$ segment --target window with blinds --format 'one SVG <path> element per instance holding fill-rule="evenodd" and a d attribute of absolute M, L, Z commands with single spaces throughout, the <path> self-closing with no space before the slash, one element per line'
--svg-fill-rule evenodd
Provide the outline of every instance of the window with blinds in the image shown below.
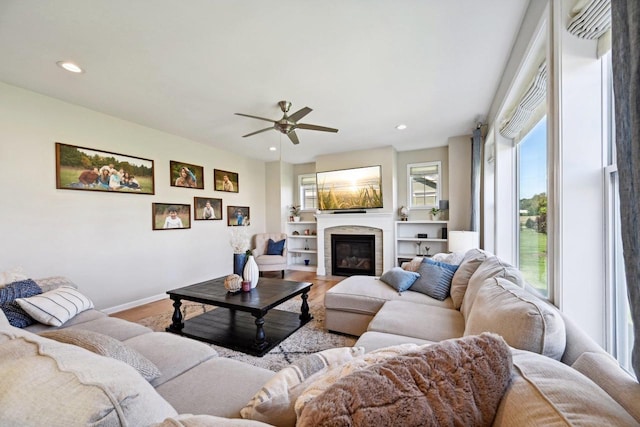
<path fill-rule="evenodd" d="M 299 195 L 299 203 L 302 210 L 313 210 L 317 209 L 317 197 L 316 174 L 305 174 L 303 175 L 299 175 L 298 179 Z"/>

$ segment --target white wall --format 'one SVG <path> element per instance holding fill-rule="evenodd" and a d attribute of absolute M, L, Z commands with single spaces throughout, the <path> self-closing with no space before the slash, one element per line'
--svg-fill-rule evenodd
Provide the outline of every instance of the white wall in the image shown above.
<path fill-rule="evenodd" d="M 67 276 L 102 309 L 164 294 L 168 290 L 230 273 L 234 267 L 226 220 L 226 205 L 250 206 L 251 233 L 263 232 L 265 228 L 265 167 L 263 163 L 102 114 L 8 85 L 0 83 L 0 163 L 5 183 L 0 189 L 3 210 L 0 225 L 0 270 L 21 266 L 34 278 L 55 275 Z M 118 194 L 86 191 L 57 190 L 55 183 L 55 142 L 59 142 L 150 159 L 155 161 L 155 195 Z M 152 202 L 192 204 L 194 196 L 223 198 L 224 221 L 192 221 L 192 229 L 151 231 Z M 204 166 L 205 190 L 188 189 L 169 186 L 169 160 L 174 160 Z M 213 191 L 213 168 L 239 172 L 240 193 L 227 193 Z"/>

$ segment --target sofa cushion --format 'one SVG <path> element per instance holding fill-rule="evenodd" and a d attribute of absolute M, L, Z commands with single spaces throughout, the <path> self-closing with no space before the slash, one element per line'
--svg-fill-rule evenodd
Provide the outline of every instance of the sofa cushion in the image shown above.
<path fill-rule="evenodd" d="M 123 341 L 126 345 L 143 355 L 158 367 L 162 374 L 150 382 L 155 387 L 156 387 L 176 377 L 202 363 L 212 358 L 217 357 L 218 353 L 210 346 L 204 343 L 168 332 L 152 332 L 141 334 Z M 163 351 L 157 351 L 160 347 Z"/>
<path fill-rule="evenodd" d="M 60 326 L 79 313 L 86 310 L 94 307 L 93 302 L 74 288 L 67 286 L 62 286 L 39 295 L 32 296 L 27 298 L 19 298 L 15 300 L 29 315 L 41 323 L 56 326 Z"/>
<path fill-rule="evenodd" d="M 157 387 L 157 392 L 163 397 L 180 413 L 202 414 L 233 418 L 240 418 L 240 410 L 251 398 L 275 373 L 269 370 L 244 363 L 240 361 L 222 357 L 213 357 L 178 376 Z"/>
<path fill-rule="evenodd" d="M 127 321 L 119 318 L 107 316 L 101 316 L 89 321 L 84 322 L 72 325 L 67 327 L 74 329 L 79 329 L 93 331 L 107 335 L 120 341 L 124 341 L 137 336 L 154 332 L 149 328 L 139 324 Z"/>
<path fill-rule="evenodd" d="M 44 331 L 60 329 L 61 327 L 66 328 L 83 323 L 88 322 L 107 317 L 106 314 L 94 308 L 82 312 L 75 316 L 60 327 L 42 324 L 37 322 L 24 329 L 34 333 L 39 333 Z M 98 332 L 104 333 L 106 332 L 99 331 Z"/>
<path fill-rule="evenodd" d="M 290 426 L 295 426 L 296 420 L 294 405 L 297 398 L 303 391 L 306 383 L 325 372 L 333 368 L 364 354 L 363 348 L 355 347 L 341 347 L 326 350 L 307 356 L 282 369 L 263 386 L 240 412 L 243 418 L 261 421 L 281 427 Z"/>
<path fill-rule="evenodd" d="M 167 418 L 161 423 L 154 424 L 148 427 L 269 427 L 269 424 L 251 420 L 237 419 L 229 419 L 221 417 L 206 415 L 181 414 L 176 417 Z"/>
<path fill-rule="evenodd" d="M 452 279 L 451 288 L 450 292 L 453 304 L 453 308 L 460 309 L 465 292 L 470 278 L 482 262 L 489 256 L 488 252 L 478 249 L 470 249 L 465 255 Z"/>
<path fill-rule="evenodd" d="M 326 292 L 324 300 L 326 308 L 336 310 L 374 315 L 377 313 L 386 301 L 395 300 L 409 301 L 424 304 L 443 307 L 451 307 L 452 305 L 450 297 L 443 301 L 439 301 L 421 293 L 409 291 L 400 294 L 374 276 L 351 276 L 334 286 Z"/>
<path fill-rule="evenodd" d="M 447 339 L 462 337 L 465 330 L 464 319 L 459 311 L 440 307 L 428 307 L 424 305 L 407 301 L 389 301 L 380 309 L 368 326 L 367 331 L 372 331 L 395 334 L 436 342 Z"/>
<path fill-rule="evenodd" d="M 321 394 L 306 404 L 299 417 L 297 426 L 344 425 L 362 426 L 381 425 L 459 425 L 464 426 L 479 425 L 491 425 L 503 394 L 509 383 L 511 375 L 511 351 L 504 341 L 496 335 L 485 334 L 478 337 L 470 337 L 434 344 L 417 351 L 408 352 L 342 378 Z"/>
<path fill-rule="evenodd" d="M 419 292 L 441 301 L 445 300 L 449 295 L 450 291 L 451 281 L 458 267 L 458 266 L 435 261 L 425 258 L 416 272 L 421 276 L 410 286 L 411 291 Z"/>
<path fill-rule="evenodd" d="M 543 426 L 637 426 L 638 422 L 631 417 L 616 401 L 589 379 L 577 371 L 559 362 L 531 352 L 513 350 L 513 372 L 511 385 L 504 394 L 496 415 L 493 425 L 497 427 L 504 426 L 534 427 Z"/>
<path fill-rule="evenodd" d="M 0 288 L 0 308 L 4 313 L 7 319 L 12 326 L 23 328 L 35 323 L 34 319 L 18 305 L 15 299 L 37 295 L 42 293 L 42 289 L 31 279 L 25 279 L 7 284 Z"/>
<path fill-rule="evenodd" d="M 556 360 L 560 360 L 564 352 L 566 341 L 564 322 L 558 310 L 505 279 L 499 278 L 492 278 L 486 280 L 479 290 L 467 320 L 464 335 L 475 335 L 485 332 L 493 332 L 503 336 L 507 343 L 513 347 L 545 355 Z"/>
<path fill-rule="evenodd" d="M 46 276 L 48 277 L 34 279 L 34 280 L 42 290 L 42 292 L 47 292 L 62 286 L 67 286 L 72 287 L 77 289 L 79 287 L 65 276 Z"/>
<path fill-rule="evenodd" d="M 0 377 L 2 381 L 2 392 L 0 396 L 0 425 L 41 426 L 61 426 L 84 425 L 103 426 L 126 425 L 149 425 L 177 415 L 176 411 L 130 366 L 120 361 L 98 355 L 81 348 L 47 339 L 17 328 L 6 327 L 0 330 L 0 336 L 8 339 L 0 343 Z"/>
<path fill-rule="evenodd" d="M 409 337 L 401 335 L 381 332 L 373 331 L 367 331 L 359 337 L 355 345 L 357 346 L 364 347 L 366 352 L 370 352 L 381 348 L 403 344 L 410 343 L 418 345 L 433 344 L 433 341 L 419 339 L 414 337 Z"/>
<path fill-rule="evenodd" d="M 582 353 L 571 367 L 580 372 L 594 382 L 615 400 L 640 423 L 640 388 L 640 384 L 629 374 L 622 369 L 614 358 L 604 351 L 599 353 L 593 352 L 586 352 Z"/>
<path fill-rule="evenodd" d="M 399 292 L 403 292 L 410 288 L 419 277 L 420 279 L 420 274 L 410 271 L 405 270 L 400 267 L 394 267 L 389 270 L 383 273 L 380 280 Z"/>
<path fill-rule="evenodd" d="M 66 329 L 50 331 L 41 333 L 40 336 L 84 348 L 94 353 L 122 361 L 136 369 L 147 381 L 151 381 L 161 375 L 159 368 L 138 352 L 119 341 L 111 337 L 93 331 Z"/>
<path fill-rule="evenodd" d="M 460 310 L 467 319 L 479 288 L 489 278 L 498 277 L 507 279 L 520 287 L 524 288 L 525 282 L 521 272 L 516 268 L 507 263 L 495 256 L 489 256 L 481 263 L 469 279 L 467 287 L 460 308 Z"/>
<path fill-rule="evenodd" d="M 286 239 L 283 239 L 276 242 L 272 239 L 270 238 L 267 243 L 267 250 L 266 254 L 269 255 L 282 255 Z"/>

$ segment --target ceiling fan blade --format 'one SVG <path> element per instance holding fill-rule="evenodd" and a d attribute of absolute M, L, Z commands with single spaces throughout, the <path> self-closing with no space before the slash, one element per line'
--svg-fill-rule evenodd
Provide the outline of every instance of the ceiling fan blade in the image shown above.
<path fill-rule="evenodd" d="M 291 115 L 288 117 L 290 121 L 296 122 L 301 119 L 312 111 L 314 111 L 312 109 L 308 107 L 304 107 Z"/>
<path fill-rule="evenodd" d="M 273 127 L 270 127 L 260 130 L 244 135 L 242 136 L 245 137 L 251 136 L 253 135 L 264 132 L 270 130 L 274 129 Z"/>
<path fill-rule="evenodd" d="M 326 127 L 310 124 L 302 124 L 298 123 L 295 128 L 310 130 L 322 131 L 329 132 L 334 132 L 334 133 L 338 132 L 338 129 Z"/>
<path fill-rule="evenodd" d="M 257 119 L 266 121 L 274 123 L 277 121 L 270 119 L 256 116 L 240 113 L 233 113 L 240 116 L 242 116 Z"/>
<path fill-rule="evenodd" d="M 296 133 L 293 130 L 288 133 L 287 134 L 292 143 L 295 145 L 299 144 L 299 141 Z"/>

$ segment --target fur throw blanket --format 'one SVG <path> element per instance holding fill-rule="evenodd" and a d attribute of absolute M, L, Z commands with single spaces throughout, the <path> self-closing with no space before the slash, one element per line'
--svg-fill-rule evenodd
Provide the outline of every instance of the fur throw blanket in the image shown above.
<path fill-rule="evenodd" d="M 495 334 L 483 333 L 482 335 L 444 341 L 421 349 L 388 359 L 384 362 L 343 377 L 321 394 L 306 404 L 298 420 L 297 426 L 469 426 L 490 426 L 502 397 L 510 382 L 512 365 L 511 351 L 503 339 Z"/>

